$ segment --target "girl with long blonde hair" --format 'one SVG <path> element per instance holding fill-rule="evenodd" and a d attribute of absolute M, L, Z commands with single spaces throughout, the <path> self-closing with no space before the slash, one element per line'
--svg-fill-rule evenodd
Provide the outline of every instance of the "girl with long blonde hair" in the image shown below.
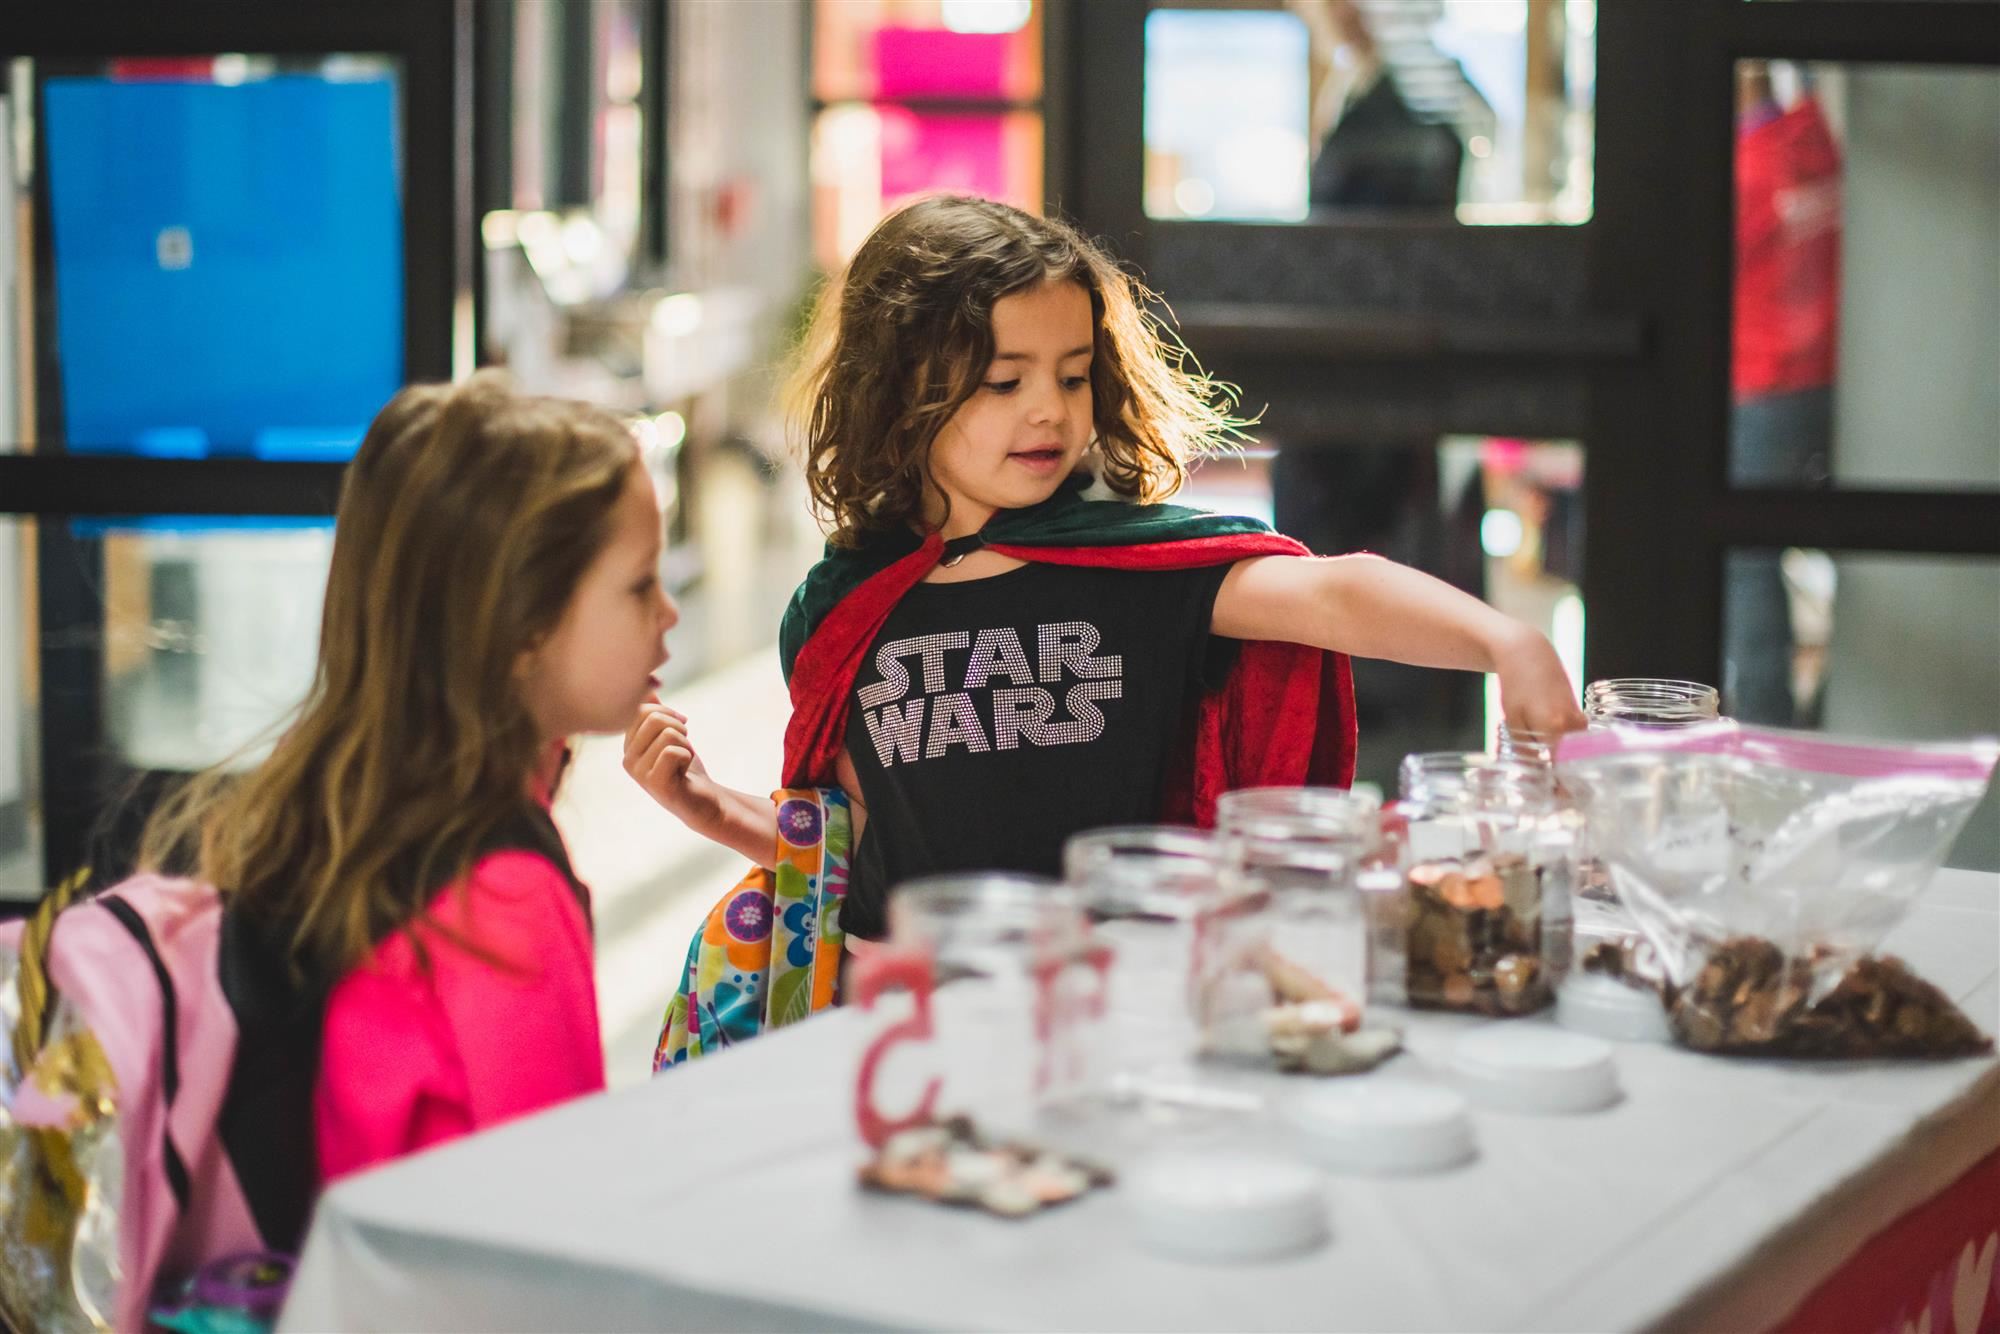
<path fill-rule="evenodd" d="M 242 778 L 204 777 L 152 822 L 142 861 L 190 873 L 223 890 L 234 934 L 256 944 L 233 954 L 236 988 L 292 999 L 277 1008 L 296 1031 L 317 1031 L 317 1049 L 264 1070 L 276 1085 L 310 1086 L 312 1153 L 320 1182 L 603 1086 L 588 893 L 575 879 L 547 809 L 565 737 L 620 730 L 654 688 L 676 609 L 658 581 L 661 512 L 631 433 L 610 413 L 578 403 L 517 395 L 485 372 L 462 384 L 408 387 L 381 410 L 348 470 L 340 499 L 315 679 L 298 716 L 263 762 Z"/>

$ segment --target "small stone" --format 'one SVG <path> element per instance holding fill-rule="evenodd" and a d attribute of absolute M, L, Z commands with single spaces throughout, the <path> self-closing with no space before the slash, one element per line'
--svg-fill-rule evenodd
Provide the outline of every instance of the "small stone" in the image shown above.
<path fill-rule="evenodd" d="M 1468 919 L 1458 918 L 1442 922 L 1436 935 L 1432 958 L 1440 972 L 1447 974 L 1466 971 L 1473 964 L 1475 952 L 1471 937 L 1472 924 Z"/>
<path fill-rule="evenodd" d="M 1531 955 L 1514 954 L 1502 957 L 1494 968 L 1494 981 L 1502 1007 L 1511 1012 L 1520 1012 L 1532 1008 L 1538 997 L 1534 994 L 1541 972 L 1539 961 Z"/>
<path fill-rule="evenodd" d="M 1401 1049 L 1400 1034 L 1393 1028 L 1360 1029 L 1352 1034 L 1329 1034 L 1313 1039 L 1303 1052 L 1302 1069 L 1308 1073 L 1330 1076 L 1364 1072 L 1378 1066 Z"/>
<path fill-rule="evenodd" d="M 1413 920 L 1407 940 L 1408 958 L 1413 962 L 1435 967 L 1442 937 L 1449 929 L 1442 913 L 1426 908 L 1419 911 Z"/>
<path fill-rule="evenodd" d="M 1678 1027 L 1687 1045 L 1698 1050 L 1713 1050 L 1720 1046 L 1725 1033 L 1725 1027 L 1721 1019 L 1711 1011 L 1697 1004 L 1689 1004 L 1679 1008 L 1675 1015 Z"/>
<path fill-rule="evenodd" d="M 1735 1012 L 1730 1022 L 1730 1036 L 1738 1040 L 1755 1046 L 1770 1042 L 1777 1036 L 1777 994 L 1767 988 L 1755 993 L 1746 1004 Z"/>
<path fill-rule="evenodd" d="M 1622 978 L 1627 970 L 1625 951 L 1618 943 L 1611 941 L 1599 941 L 1586 951 L 1580 961 L 1580 965 L 1584 971 L 1598 974 L 1615 979 Z"/>
<path fill-rule="evenodd" d="M 1030 1184 L 1019 1175 L 995 1181 L 981 1188 L 976 1195 L 978 1203 L 988 1210 L 1003 1217 L 1018 1218 L 1035 1212 L 1044 1203 Z"/>

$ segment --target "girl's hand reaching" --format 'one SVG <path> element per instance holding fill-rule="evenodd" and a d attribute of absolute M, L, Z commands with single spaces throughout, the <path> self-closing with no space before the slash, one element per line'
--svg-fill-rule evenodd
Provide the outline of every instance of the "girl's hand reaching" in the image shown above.
<path fill-rule="evenodd" d="M 652 698 L 641 704 L 636 717 L 625 733 L 623 768 L 660 805 L 690 827 L 705 834 L 716 826 L 721 812 L 721 794 L 689 742 L 686 717 Z"/>
<path fill-rule="evenodd" d="M 1513 731 L 1540 734 L 1551 738 L 1586 727 L 1586 720 L 1575 700 L 1574 689 L 1550 641 L 1530 627 L 1515 623 L 1515 632 L 1506 633 L 1492 648 L 1493 669 L 1499 678 L 1501 701 L 1507 726 Z"/>

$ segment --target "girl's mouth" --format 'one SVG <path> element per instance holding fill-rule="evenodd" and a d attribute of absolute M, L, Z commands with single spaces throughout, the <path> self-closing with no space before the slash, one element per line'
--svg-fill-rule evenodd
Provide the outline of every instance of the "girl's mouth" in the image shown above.
<path fill-rule="evenodd" d="M 1015 452 L 1008 455 L 1009 459 L 1038 474 L 1044 474 L 1055 471 L 1062 463 L 1065 452 L 1058 445 L 1049 447 Z"/>

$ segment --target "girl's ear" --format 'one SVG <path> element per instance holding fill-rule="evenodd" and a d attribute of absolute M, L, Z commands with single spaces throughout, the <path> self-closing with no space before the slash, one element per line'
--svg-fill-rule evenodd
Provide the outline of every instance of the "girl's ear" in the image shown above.
<path fill-rule="evenodd" d="M 542 650 L 546 642 L 545 637 L 536 639 L 517 653 L 512 670 L 513 676 L 517 685 L 526 686 L 531 682 L 539 670 Z"/>

